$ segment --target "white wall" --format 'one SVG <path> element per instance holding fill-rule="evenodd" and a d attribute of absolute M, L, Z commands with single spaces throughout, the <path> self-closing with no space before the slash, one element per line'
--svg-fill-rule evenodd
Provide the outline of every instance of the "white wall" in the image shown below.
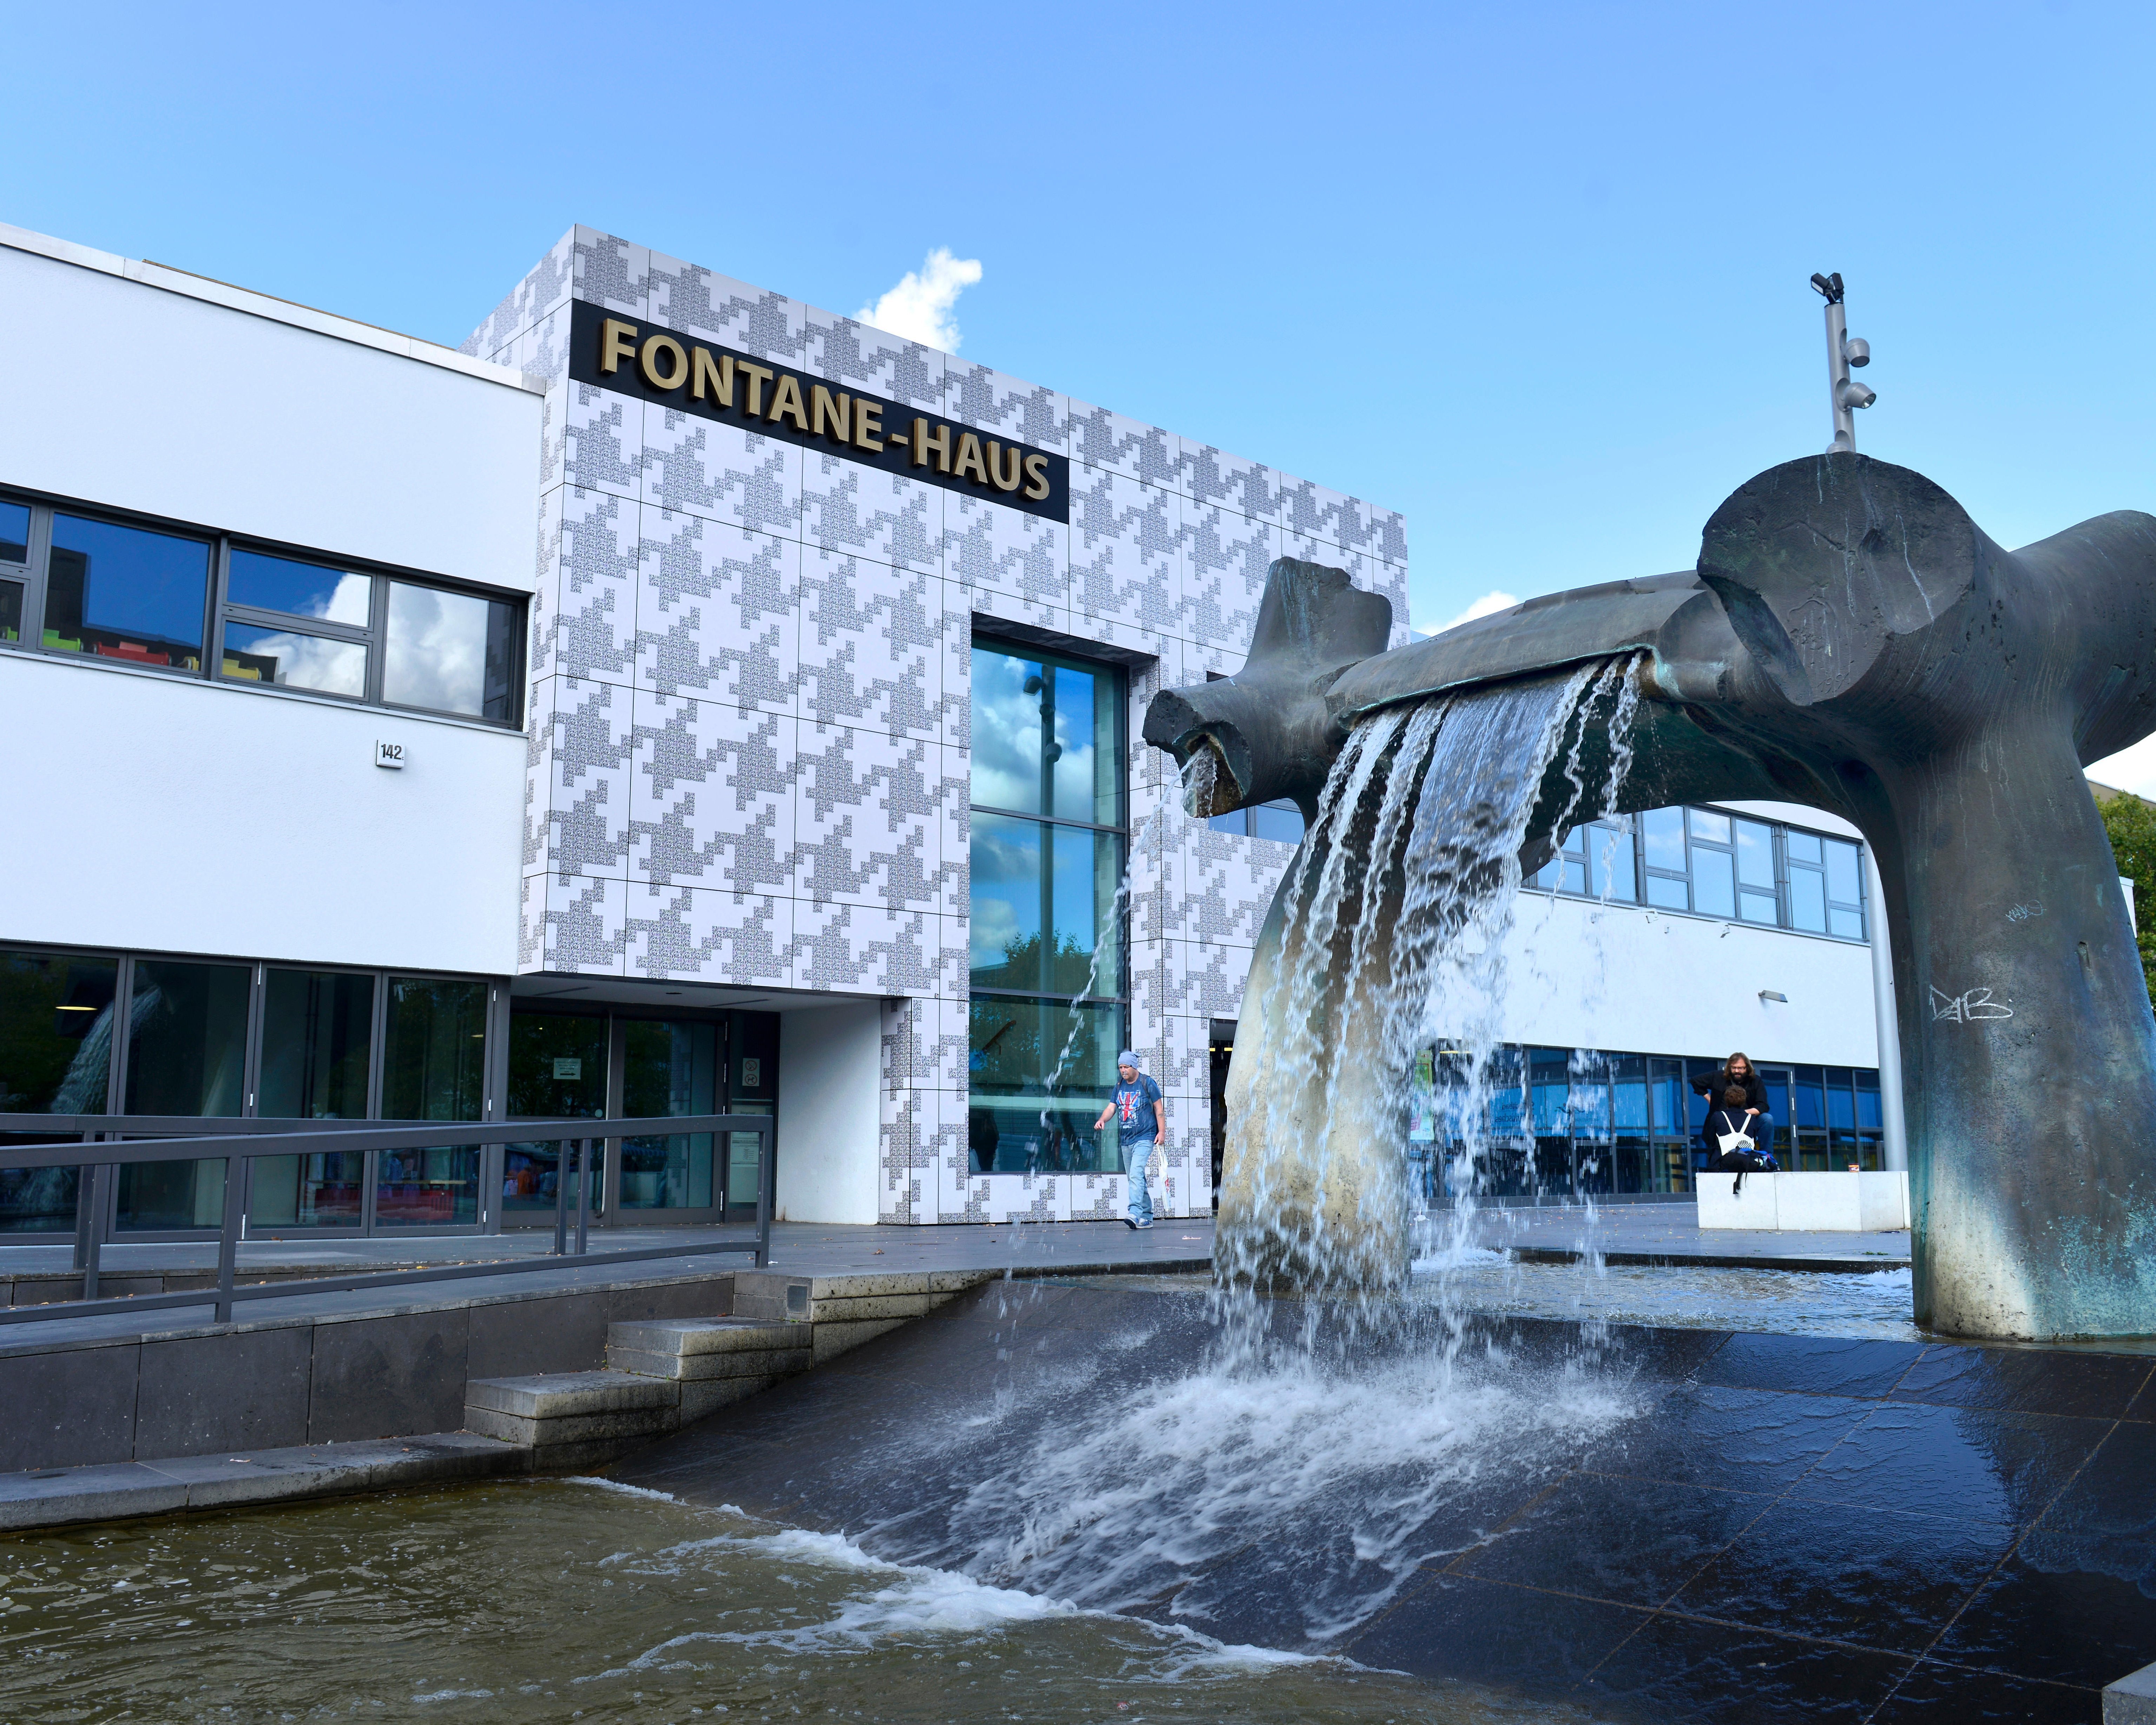
<path fill-rule="evenodd" d="M 520 734 L 157 674 L 0 652 L 0 735 L 9 738 L 0 831 L 0 944 L 47 942 L 506 974 L 516 968 L 525 740 Z M 377 739 L 404 742 L 408 765 L 394 772 L 372 764 Z"/>
<path fill-rule="evenodd" d="M 517 374 L 458 359 L 461 369 L 406 357 L 85 266 L 0 244 L 0 326 L 10 331 L 6 412 L 0 414 L 0 483 L 520 591 L 531 592 L 543 398 L 521 388 Z"/>
<path fill-rule="evenodd" d="M 781 1016 L 778 1122 L 777 1211 L 778 1220 L 868 1224 L 878 1222 L 881 1004 L 871 1000 L 784 1012 Z"/>
<path fill-rule="evenodd" d="M 1869 946 L 1637 907 L 1530 893 L 1522 895 L 1507 951 L 1509 985 L 1499 1040 L 1538 1045 L 1679 1055 L 1724 1055 L 1740 1048 L 1762 1060 L 1876 1067 L 1878 1046 Z M 1784 993 L 1788 1004 L 1760 1000 L 1762 989 Z"/>

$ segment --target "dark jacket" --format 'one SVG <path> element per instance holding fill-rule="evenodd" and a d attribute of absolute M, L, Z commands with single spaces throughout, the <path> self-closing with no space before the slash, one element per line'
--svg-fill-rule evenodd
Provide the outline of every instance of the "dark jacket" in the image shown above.
<path fill-rule="evenodd" d="M 1717 1070 L 1711 1076 L 1691 1079 L 1690 1086 L 1697 1093 L 1708 1097 L 1712 1107 L 1722 1106 L 1722 1095 L 1732 1081 L 1726 1067 Z M 1766 1089 L 1755 1065 L 1752 1070 L 1744 1087 L 1746 1091 L 1745 1106 L 1758 1109 L 1763 1115 L 1770 1112 Z"/>

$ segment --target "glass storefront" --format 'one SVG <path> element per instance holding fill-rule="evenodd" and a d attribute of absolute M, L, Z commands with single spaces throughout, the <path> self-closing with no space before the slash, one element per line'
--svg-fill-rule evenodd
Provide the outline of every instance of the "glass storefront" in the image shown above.
<path fill-rule="evenodd" d="M 475 1122 L 483 1117 L 488 984 L 475 982 L 392 976 L 388 983 L 384 1045 L 387 1063 L 381 1114 L 388 1119 Z M 478 1147 L 449 1145 L 378 1155 L 373 1219 L 377 1227 L 470 1225 L 477 1221 L 481 1155 Z"/>
<path fill-rule="evenodd" d="M 778 1018 L 767 1013 L 716 1010 L 686 1016 L 517 1008 L 510 1020 L 509 1117 L 575 1117 L 613 1122 L 724 1112 L 770 1115 L 775 1111 L 778 1059 Z M 716 1220 L 754 1214 L 760 1140 L 756 1133 L 731 1133 L 721 1147 L 713 1135 L 652 1132 L 603 1139 L 594 1128 L 589 1214 L 602 1225 Z M 565 1174 L 557 1143 L 511 1144 L 502 1163 L 502 1207 L 505 1226 L 552 1226 L 558 1199 L 571 1215 L 579 1204 L 574 1151 Z"/>
<path fill-rule="evenodd" d="M 245 965 L 140 959 L 134 962 L 126 1052 L 123 1113 L 153 1116 L 234 1117 L 243 1113 L 251 970 Z M 218 1159 L 193 1162 L 122 1164 L 118 1182 L 116 1224 L 121 1230 L 159 1231 L 218 1227 L 223 1217 L 225 1163 Z"/>
<path fill-rule="evenodd" d="M 1122 1166 L 1116 1134 L 1092 1125 L 1116 1083 L 1115 1057 L 1128 1033 L 1122 890 L 1127 847 L 1123 677 L 1115 669 L 977 638 L 973 649 L 970 875 L 969 1143 L 973 1172 L 1115 1171 Z"/>
<path fill-rule="evenodd" d="M 157 957 L 0 949 L 0 1125 L 11 1116 L 119 1115 L 201 1119 L 478 1121 L 486 1117 L 492 1017 L 506 985 L 475 980 Z M 336 1152 L 257 1160 L 248 1173 L 244 1212 L 253 1232 L 367 1233 L 381 1227 L 474 1230 L 485 1224 L 480 1198 L 487 1153 L 454 1142 L 410 1153 Z M 119 1163 L 95 1225 L 102 1234 L 135 1237 L 213 1233 L 223 1221 L 225 1162 L 221 1158 L 182 1163 Z M 79 1172 L 69 1169 L 0 1173 L 0 1234 L 73 1231 L 78 1224 Z M 7 1135 L 23 1143 L 51 1142 L 49 1128 Z"/>

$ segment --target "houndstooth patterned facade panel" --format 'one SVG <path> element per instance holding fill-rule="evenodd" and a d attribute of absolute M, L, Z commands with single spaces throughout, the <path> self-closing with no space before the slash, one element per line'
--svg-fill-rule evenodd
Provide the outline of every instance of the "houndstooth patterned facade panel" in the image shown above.
<path fill-rule="evenodd" d="M 1114 470 L 1072 466 L 1069 603 L 1076 615 L 1124 622 L 1166 639 L 1180 639 L 1188 633 L 1184 614 L 1183 499 L 1171 491 L 1139 483 Z"/>
<path fill-rule="evenodd" d="M 833 384 L 933 413 L 942 410 L 947 368 L 954 362 L 941 352 L 850 319 L 804 307 L 806 337 L 803 363 Z"/>
<path fill-rule="evenodd" d="M 1067 453 L 1070 404 L 1066 398 L 1044 388 L 1031 385 L 987 367 L 952 358 L 946 362 L 942 412 L 951 418 L 1012 440 L 1061 453 Z"/>
<path fill-rule="evenodd" d="M 1202 1214 L 1209 1207 L 1210 1023 L 1235 1017 L 1260 927 L 1293 848 L 1188 818 L 1167 757 L 1134 742 L 1157 690 L 1240 668 L 1273 558 L 1294 555 L 1337 567 L 1393 601 L 1405 639 L 1406 537 L 1399 516 L 1220 450 L 602 234 L 578 228 L 547 253 L 465 345 L 547 380 L 533 613 L 521 968 L 654 983 L 690 981 L 767 991 L 775 1001 L 849 996 L 880 1002 L 876 1212 L 893 1223 L 1116 1218 L 1129 1199 L 1121 1172 L 983 1172 L 971 1150 L 969 952 L 972 653 L 976 633 L 1003 634 L 1123 666 L 1127 695 L 1129 1038 L 1170 1102 L 1163 1214 Z M 570 300 L 578 298 L 1070 458 L 1070 521 L 1060 522 L 566 379 Z"/>

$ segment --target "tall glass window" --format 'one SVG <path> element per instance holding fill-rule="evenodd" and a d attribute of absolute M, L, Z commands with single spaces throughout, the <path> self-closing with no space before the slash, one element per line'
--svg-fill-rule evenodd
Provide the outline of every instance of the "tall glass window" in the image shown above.
<path fill-rule="evenodd" d="M 388 983 L 382 1114 L 392 1120 L 477 1121 L 483 1109 L 487 987 L 484 983 L 393 977 Z M 380 1153 L 375 1199 L 377 1224 L 381 1226 L 469 1224 L 476 1221 L 480 1152 L 476 1146 L 447 1146 Z"/>
<path fill-rule="evenodd" d="M 977 640 L 972 659 L 973 716 L 969 1065 L 972 1097 L 968 1132 L 975 1171 L 1119 1170 L 1120 1145 L 1113 1130 L 1096 1133 L 1092 1123 L 1116 1083 L 1115 1062 L 1127 1024 L 1121 891 L 1127 844 L 1123 680 L 1119 671 L 1018 646 Z"/>
<path fill-rule="evenodd" d="M 250 968 L 244 965 L 140 959 L 135 961 L 126 1060 L 125 1113 L 151 1116 L 233 1117 L 243 1114 Z M 160 1230 L 217 1227 L 222 1220 L 225 1163 L 222 1160 L 123 1164 L 119 1178 L 117 1224 L 122 1229 Z"/>
<path fill-rule="evenodd" d="M 363 1119 L 367 1116 L 375 983 L 372 975 L 270 968 L 265 981 L 257 1114 L 282 1119 Z M 251 1226 L 357 1228 L 363 1223 L 364 1153 L 336 1152 L 256 1160 L 253 1164 L 248 1209 Z"/>

